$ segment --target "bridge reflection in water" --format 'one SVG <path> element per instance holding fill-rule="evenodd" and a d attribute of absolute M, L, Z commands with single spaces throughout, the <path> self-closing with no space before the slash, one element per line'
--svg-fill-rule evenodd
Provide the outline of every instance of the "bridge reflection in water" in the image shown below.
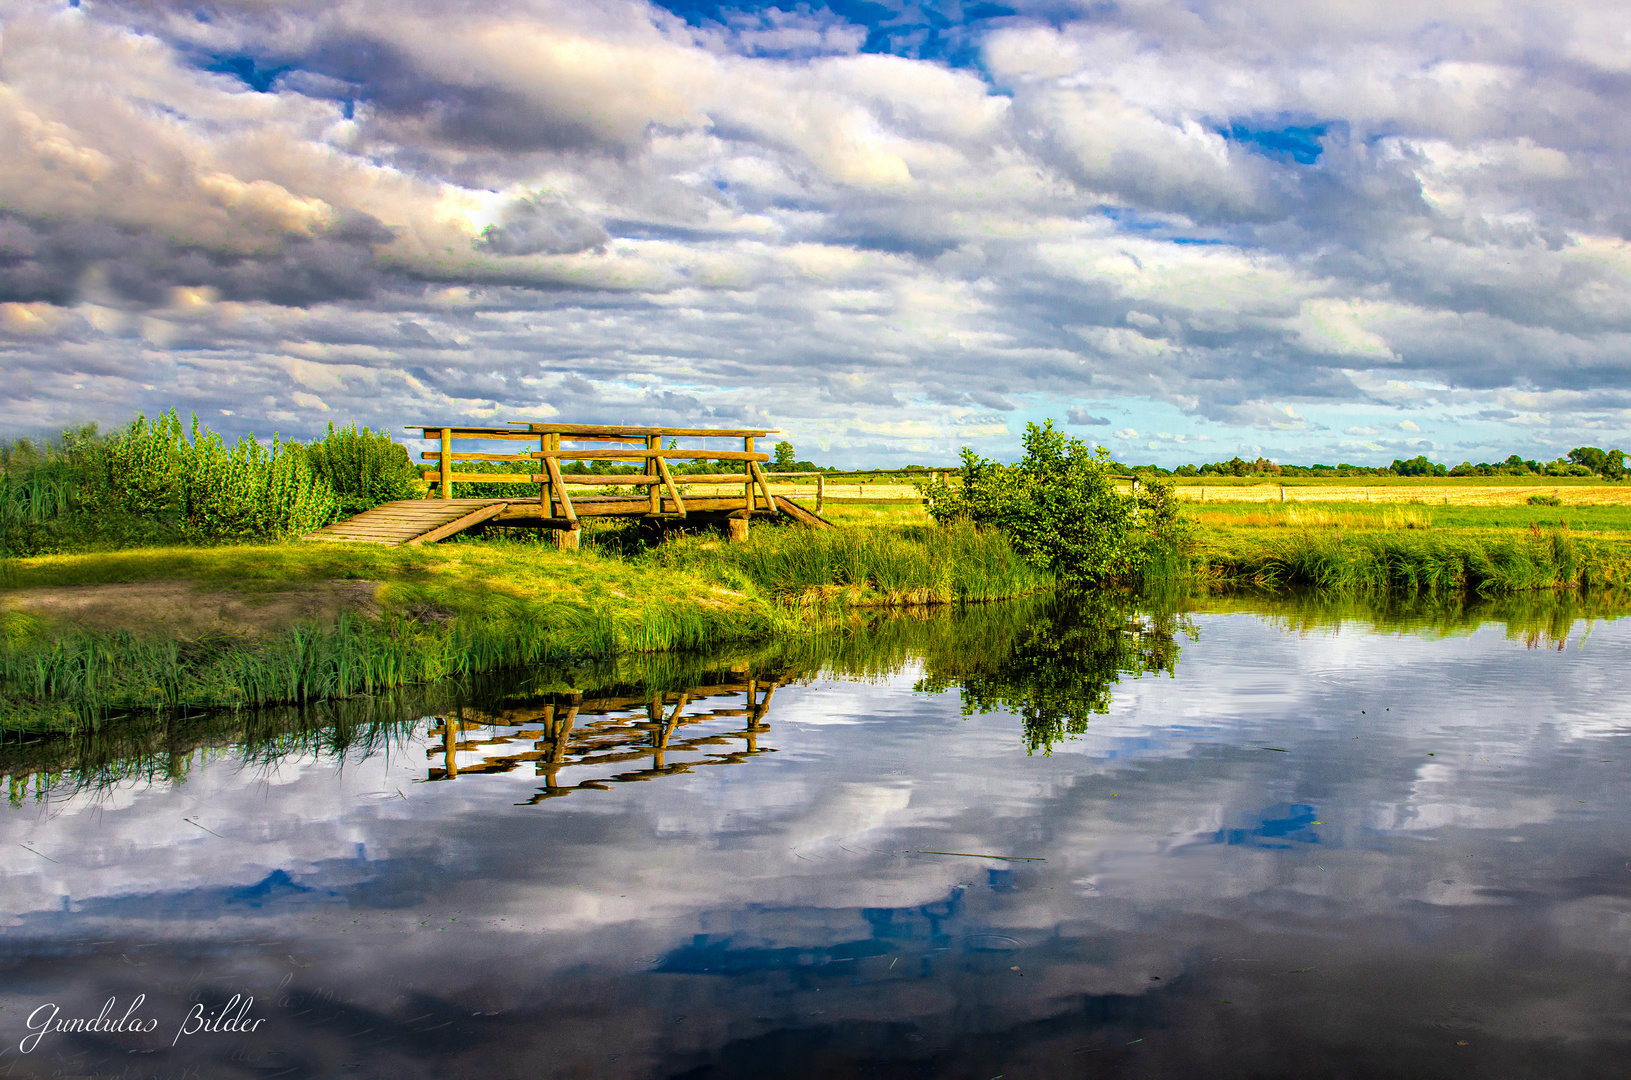
<path fill-rule="evenodd" d="M 724 681 L 641 697 L 611 694 L 560 693 L 491 714 L 470 706 L 436 719 L 426 757 L 433 759 L 425 780 L 442 781 L 480 773 L 506 773 L 531 762 L 545 783 L 523 806 L 583 790 L 607 790 L 611 784 L 644 781 L 705 766 L 739 763 L 775 749 L 760 744 L 770 730 L 766 718 L 775 689 L 786 679 L 744 677 L 736 681 Z M 649 759 L 649 767 L 629 768 L 625 764 Z"/>

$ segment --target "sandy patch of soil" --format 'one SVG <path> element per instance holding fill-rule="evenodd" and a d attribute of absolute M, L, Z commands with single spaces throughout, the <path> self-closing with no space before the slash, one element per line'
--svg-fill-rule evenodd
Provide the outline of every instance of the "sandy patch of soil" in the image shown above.
<path fill-rule="evenodd" d="M 263 636 L 302 622 L 333 623 L 342 612 L 377 618 L 380 610 L 373 597 L 378 582 L 337 580 L 302 584 L 270 591 L 242 591 L 212 587 L 188 581 L 161 581 L 22 589 L 0 593 L 0 607 L 40 615 L 55 623 L 91 630 L 126 630 L 139 635 L 193 639 L 214 635 Z"/>

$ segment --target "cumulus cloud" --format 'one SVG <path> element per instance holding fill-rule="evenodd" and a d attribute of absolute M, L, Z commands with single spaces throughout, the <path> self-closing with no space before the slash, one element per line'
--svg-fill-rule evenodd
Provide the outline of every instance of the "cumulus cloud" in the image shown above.
<path fill-rule="evenodd" d="M 1496 450 L 1545 453 L 1630 435 L 1631 208 L 1620 181 L 1631 146 L 1622 57 L 1601 45 L 1629 27 L 1609 3 L 1399 12 L 1387 6 L 1129 5 L 1077 19 L 1030 0 L 937 22 L 908 5 L 847 10 L 723 6 L 685 18 L 636 0 L 503 0 L 471 10 L 428 0 L 280 4 L 219 0 L 186 11 L 141 0 L 81 5 L 15 0 L 5 10 L 0 119 L 0 355 L 14 377 L 0 396 L 0 423 L 23 430 L 176 403 L 302 433 L 327 420 L 308 400 L 390 427 L 435 416 L 560 415 L 587 421 L 765 423 L 828 446 L 836 460 L 888 460 L 908 447 L 949 456 L 960 439 L 1011 450 L 1017 428 L 1000 417 L 1060 401 L 1070 424 L 1108 427 L 1107 402 L 1152 428 L 1174 409 L 1234 440 L 1268 432 L 1286 460 L 1334 455 L 1359 412 L 1368 435 L 1392 408 L 1432 408 L 1436 428 Z"/>

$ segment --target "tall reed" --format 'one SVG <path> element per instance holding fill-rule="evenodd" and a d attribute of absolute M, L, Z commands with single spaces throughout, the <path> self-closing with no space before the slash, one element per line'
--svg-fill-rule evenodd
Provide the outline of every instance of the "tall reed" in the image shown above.
<path fill-rule="evenodd" d="M 765 527 L 754 529 L 746 543 L 724 544 L 709 537 L 686 537 L 661 545 L 653 557 L 663 565 L 699 567 L 729 586 L 752 589 L 783 604 L 804 605 L 837 601 L 853 605 L 931 604 L 986 601 L 1046 590 L 1055 584 L 1052 574 L 1028 565 L 1003 533 L 959 523 L 941 527 L 923 526 L 811 530 L 798 527 Z"/>
<path fill-rule="evenodd" d="M 1246 584 L 1270 589 L 1304 587 L 1336 595 L 1374 594 L 1389 591 L 1404 594 L 1466 592 L 1487 595 L 1548 589 L 1591 589 L 1622 586 L 1631 581 L 1631 547 L 1616 542 L 1576 537 L 1564 529 L 1532 529 L 1516 535 L 1462 535 L 1394 530 L 1349 533 L 1321 530 L 1248 538 L 1231 535 L 1229 548 L 1205 547 L 1198 555 L 1201 576 L 1215 583 Z"/>

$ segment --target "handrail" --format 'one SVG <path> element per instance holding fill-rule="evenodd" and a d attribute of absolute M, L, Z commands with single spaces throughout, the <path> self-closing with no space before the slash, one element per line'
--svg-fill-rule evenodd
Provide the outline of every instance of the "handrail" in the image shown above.
<path fill-rule="evenodd" d="M 450 498 L 455 483 L 519 483 L 539 485 L 539 507 L 547 519 L 560 515 L 571 529 L 578 528 L 578 518 L 567 487 L 573 484 L 604 484 L 645 490 L 650 514 L 686 517 L 687 509 L 679 487 L 691 478 L 673 476 L 668 461 L 707 461 L 741 463 L 740 474 L 711 474 L 701 483 L 742 485 L 744 507 L 749 515 L 761 509 L 775 510 L 776 502 L 758 465 L 771 457 L 754 449 L 755 438 L 776 432 L 772 429 L 704 429 L 557 424 L 511 421 L 527 429 L 415 425 L 425 439 L 439 442 L 438 450 L 419 454 L 422 461 L 435 462 L 435 468 L 423 470 L 423 479 L 438 486 L 440 498 Z M 536 442 L 538 449 L 506 454 L 453 452 L 454 439 L 523 441 Z M 562 461 L 628 462 L 645 465 L 638 474 L 562 473 Z M 663 439 L 688 438 L 741 438 L 742 450 L 724 450 L 663 448 Z M 455 461 L 506 462 L 534 466 L 526 472 L 454 472 Z M 616 449 L 562 449 L 562 441 L 645 443 Z"/>

